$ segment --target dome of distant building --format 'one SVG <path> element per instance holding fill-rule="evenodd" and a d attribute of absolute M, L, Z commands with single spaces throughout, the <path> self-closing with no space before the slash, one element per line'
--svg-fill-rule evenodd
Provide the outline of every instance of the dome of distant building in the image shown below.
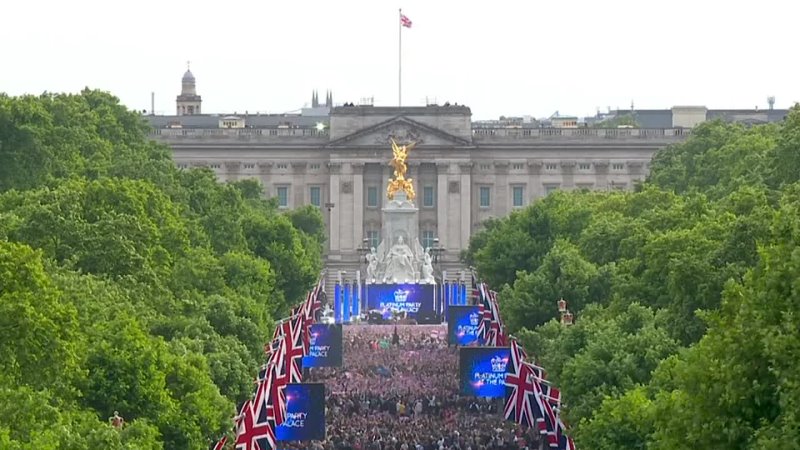
<path fill-rule="evenodd" d="M 177 115 L 196 115 L 201 114 L 201 106 L 202 100 L 201 96 L 197 94 L 196 87 L 196 81 L 194 75 L 188 67 L 182 78 L 181 85 L 181 94 L 177 96 L 176 101 L 177 111 Z"/>

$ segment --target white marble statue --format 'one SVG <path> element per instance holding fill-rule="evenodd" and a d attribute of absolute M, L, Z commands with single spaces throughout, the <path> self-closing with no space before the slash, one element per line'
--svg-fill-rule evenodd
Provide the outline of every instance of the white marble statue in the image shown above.
<path fill-rule="evenodd" d="M 371 282 L 377 277 L 378 259 L 376 250 L 373 246 L 370 252 L 367 256 L 368 265 L 366 271 L 367 280 Z"/>
<path fill-rule="evenodd" d="M 386 256 L 386 266 L 384 278 L 391 282 L 403 282 L 415 280 L 414 259 L 414 255 L 410 247 L 404 243 L 403 237 L 399 236 L 396 244 L 392 246 Z"/>
<path fill-rule="evenodd" d="M 423 257 L 423 261 L 421 273 L 421 278 L 420 282 L 426 284 L 431 284 L 435 283 L 433 272 L 432 262 L 432 258 L 430 252 L 430 248 L 426 248 Z"/>

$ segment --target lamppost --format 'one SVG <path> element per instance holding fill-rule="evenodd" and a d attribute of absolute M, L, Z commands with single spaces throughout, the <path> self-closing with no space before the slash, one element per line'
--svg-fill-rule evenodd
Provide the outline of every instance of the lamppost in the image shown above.
<path fill-rule="evenodd" d="M 433 245 L 429 249 L 431 256 L 433 265 L 434 263 L 439 276 L 439 278 L 443 284 L 444 281 L 442 276 L 441 263 L 443 254 L 445 251 L 445 247 L 440 245 L 440 241 L 438 237 L 433 237 Z"/>
<path fill-rule="evenodd" d="M 438 263 L 440 260 L 442 254 L 445 250 L 444 246 L 440 246 L 440 241 L 438 237 L 433 237 L 433 244 L 430 248 L 430 252 L 434 263 Z"/>
<path fill-rule="evenodd" d="M 364 264 L 368 263 L 366 256 L 371 251 L 369 238 L 363 238 L 361 246 L 356 248 L 357 251 L 360 256 L 360 259 L 363 265 Z"/>
<path fill-rule="evenodd" d="M 573 324 L 574 320 L 573 314 L 568 310 L 567 306 L 567 302 L 562 298 L 557 302 L 558 310 L 561 316 L 561 324 L 565 326 L 569 326 Z"/>

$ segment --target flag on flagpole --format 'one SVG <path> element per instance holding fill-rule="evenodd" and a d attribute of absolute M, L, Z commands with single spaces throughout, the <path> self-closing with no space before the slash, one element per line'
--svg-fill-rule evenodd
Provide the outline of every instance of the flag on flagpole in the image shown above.
<path fill-rule="evenodd" d="M 401 25 L 407 28 L 411 28 L 412 26 L 412 21 L 405 15 L 401 13 L 400 15 L 400 19 Z"/>

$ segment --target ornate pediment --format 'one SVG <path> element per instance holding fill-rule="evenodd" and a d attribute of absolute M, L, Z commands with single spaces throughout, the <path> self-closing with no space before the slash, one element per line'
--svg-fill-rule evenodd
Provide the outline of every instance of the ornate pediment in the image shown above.
<path fill-rule="evenodd" d="M 422 133 L 416 127 L 410 126 L 405 127 L 397 126 L 388 129 L 384 134 L 376 133 L 374 141 L 375 144 L 384 145 L 391 145 L 392 140 L 398 143 L 404 144 L 407 143 L 415 143 L 418 145 L 424 144 L 426 140 L 422 137 Z"/>
<path fill-rule="evenodd" d="M 393 138 L 398 144 L 405 144 L 416 143 L 416 147 L 423 146 L 464 146 L 472 144 L 468 140 L 422 123 L 403 117 L 397 117 L 359 130 L 330 142 L 329 147 L 373 146 L 389 146 Z"/>

